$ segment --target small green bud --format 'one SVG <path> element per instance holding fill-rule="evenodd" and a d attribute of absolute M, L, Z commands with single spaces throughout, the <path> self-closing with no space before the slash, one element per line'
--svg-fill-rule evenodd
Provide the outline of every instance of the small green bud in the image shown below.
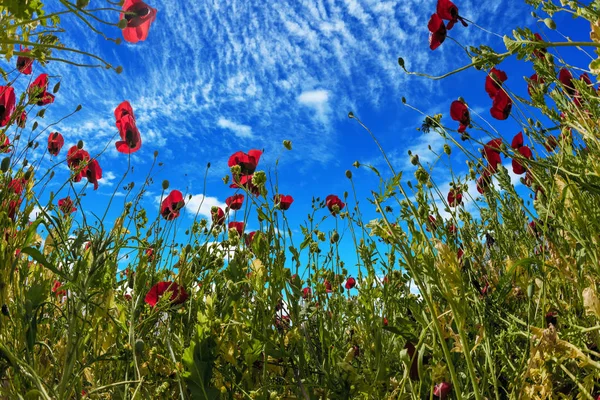
<path fill-rule="evenodd" d="M 444 144 L 444 152 L 448 155 L 452 154 L 451 153 L 451 148 L 448 144 Z"/>
<path fill-rule="evenodd" d="M 76 108 L 75 112 L 76 111 L 77 112 L 81 110 L 82 109 L 82 105 L 80 103 Z"/>
<path fill-rule="evenodd" d="M 415 166 L 419 164 L 419 159 L 418 155 L 415 154 L 410 157 L 410 161 L 412 165 L 416 165 Z"/>
<path fill-rule="evenodd" d="M 405 69 L 405 63 L 403 58 L 401 57 L 398 58 L 398 63 L 401 68 Z"/>
<path fill-rule="evenodd" d="M 401 100 L 403 104 L 406 104 L 406 101 L 405 97 L 402 97 Z"/>
<path fill-rule="evenodd" d="M 532 298 L 534 293 L 535 283 L 533 282 L 531 282 L 528 287 L 527 292 L 528 297 L 531 298 Z"/>
<path fill-rule="evenodd" d="M 59 91 L 61 84 L 60 80 L 59 82 L 57 82 L 53 88 L 53 93 L 57 93 Z"/>
<path fill-rule="evenodd" d="M 348 179 L 352 179 L 352 172 L 350 170 L 346 170 L 345 174 Z"/>
<path fill-rule="evenodd" d="M 556 29 L 556 23 L 550 18 L 545 18 L 544 21 L 545 24 L 549 29 L 554 30 Z"/>
<path fill-rule="evenodd" d="M 348 116 L 350 119 L 354 118 L 354 115 L 352 111 L 351 110 L 348 114 Z"/>
<path fill-rule="evenodd" d="M 168 180 L 164 180 L 162 183 L 162 186 L 163 190 L 167 190 L 169 187 L 169 182 Z"/>
<path fill-rule="evenodd" d="M 128 23 L 127 19 L 123 18 L 118 22 L 117 27 L 122 30 L 126 28 Z"/>
<path fill-rule="evenodd" d="M 292 142 L 289 140 L 284 140 L 283 142 L 283 146 L 288 150 L 292 150 Z"/>
<path fill-rule="evenodd" d="M 155 150 L 154 153 L 154 158 L 158 157 L 158 153 L 159 154 L 157 150 Z"/>
<path fill-rule="evenodd" d="M 2 171 L 2 172 L 6 173 L 10 167 L 10 157 L 5 157 L 4 159 L 3 157 L 1 164 L 0 163 L 0 168 Z"/>
<path fill-rule="evenodd" d="M 339 235 L 337 231 L 333 231 L 332 235 L 331 236 L 330 241 L 332 244 L 337 242 L 339 239 Z"/>
<path fill-rule="evenodd" d="M 79 140 L 77 144 L 77 148 L 80 149 L 82 149 L 84 146 L 84 142 L 81 140 Z"/>
<path fill-rule="evenodd" d="M 229 175 L 227 175 L 223 178 L 222 179 L 224 183 L 224 184 L 228 184 L 229 182 Z"/>
<path fill-rule="evenodd" d="M 139 354 L 143 352 L 145 348 L 145 344 L 143 340 L 141 339 L 137 339 L 134 346 L 135 350 L 136 353 Z"/>
<path fill-rule="evenodd" d="M 115 72 L 118 74 L 121 74 L 123 72 L 123 68 L 122 66 L 118 66 L 115 68 Z"/>

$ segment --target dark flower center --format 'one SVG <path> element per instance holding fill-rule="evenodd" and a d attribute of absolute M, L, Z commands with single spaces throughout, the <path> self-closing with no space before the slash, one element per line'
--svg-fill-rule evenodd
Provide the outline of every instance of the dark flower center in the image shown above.
<path fill-rule="evenodd" d="M 142 5 L 138 3 L 127 10 L 125 15 L 125 19 L 130 23 L 132 19 L 137 18 L 142 18 L 150 14 L 150 9 L 147 5 Z"/>
<path fill-rule="evenodd" d="M 134 148 L 135 146 L 134 138 L 134 134 L 132 130 L 127 130 L 126 133 L 126 142 L 130 148 Z"/>
<path fill-rule="evenodd" d="M 6 111 L 6 107 L 4 105 L 0 105 L 0 117 L 4 117 L 4 115 Z"/>

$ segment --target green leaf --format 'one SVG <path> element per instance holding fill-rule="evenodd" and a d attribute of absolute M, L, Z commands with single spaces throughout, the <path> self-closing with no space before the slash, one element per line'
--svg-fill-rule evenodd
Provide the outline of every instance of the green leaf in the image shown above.
<path fill-rule="evenodd" d="M 44 267 L 58 275 L 62 278 L 67 278 L 64 274 L 53 265 L 49 263 L 41 252 L 37 249 L 33 247 L 26 247 L 21 250 L 21 252 L 30 256 L 37 262 L 43 265 Z"/>
<path fill-rule="evenodd" d="M 197 329 L 196 334 L 190 345 L 184 352 L 182 360 L 185 369 L 181 374 L 194 399 L 207 399 L 211 400 L 220 398 L 220 391 L 213 387 L 209 387 L 212 376 L 212 371 L 216 358 L 214 351 L 216 344 L 207 328 L 197 324 Z"/>

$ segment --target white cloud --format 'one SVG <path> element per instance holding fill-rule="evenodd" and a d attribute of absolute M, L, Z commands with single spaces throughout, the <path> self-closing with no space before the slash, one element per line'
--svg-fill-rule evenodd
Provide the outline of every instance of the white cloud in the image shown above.
<path fill-rule="evenodd" d="M 210 219 L 211 217 L 211 207 L 216 206 L 225 210 L 226 204 L 221 202 L 215 197 L 205 196 L 201 194 L 193 195 L 191 199 L 188 200 L 188 196 L 185 197 L 186 202 L 185 207 L 193 218 L 197 213 Z"/>
<path fill-rule="evenodd" d="M 247 125 L 239 124 L 224 118 L 220 117 L 217 123 L 220 128 L 231 130 L 237 137 L 244 138 L 252 138 L 253 136 L 251 127 Z"/>
<path fill-rule="evenodd" d="M 319 90 L 304 91 L 297 97 L 297 101 L 301 104 L 315 110 L 317 118 L 324 122 L 328 121 L 327 120 L 327 116 L 330 110 L 329 103 L 330 91 L 322 89 L 317 89 Z"/>

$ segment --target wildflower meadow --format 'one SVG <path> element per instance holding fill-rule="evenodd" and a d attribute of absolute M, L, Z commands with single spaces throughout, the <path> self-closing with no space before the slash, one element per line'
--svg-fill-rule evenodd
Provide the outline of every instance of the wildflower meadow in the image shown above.
<path fill-rule="evenodd" d="M 323 92 L 298 98 L 324 120 L 327 111 L 343 117 L 343 124 L 379 152 L 375 161 L 362 159 L 363 146 L 348 150 L 357 161 L 342 166 L 345 174 L 325 165 L 302 187 L 303 171 L 294 153 L 306 151 L 290 139 L 276 142 L 277 160 L 253 141 L 254 130 L 221 117 L 218 126 L 234 131 L 234 151 L 185 173 L 205 193 L 198 198 L 180 181 L 187 158 L 201 158 L 190 149 L 174 151 L 166 167 L 162 150 L 144 153 L 145 147 L 175 135 L 166 128 L 160 134 L 145 128 L 154 99 L 131 92 L 114 102 L 112 89 L 127 86 L 128 66 L 116 65 L 104 55 L 119 49 L 132 62 L 151 63 L 144 46 L 151 41 L 186 40 L 204 32 L 187 28 L 190 20 L 211 23 L 189 4 L 161 21 L 175 20 L 182 30 L 180 39 L 160 34 L 162 6 L 140 0 L 1 0 L 0 9 L 1 86 L 0 93 L 0 399 L 600 399 L 600 85 L 600 13 L 598 1 L 525 0 L 533 24 L 502 33 L 469 17 L 476 12 L 450 0 L 424 1 L 429 20 L 420 20 L 417 41 L 432 58 L 452 47 L 436 68 L 415 69 L 416 50 L 398 47 L 394 56 L 371 48 L 372 57 L 383 57 L 407 85 L 428 85 L 426 102 L 408 95 L 384 99 L 413 118 L 404 120 L 414 137 L 390 142 L 362 108 L 330 110 L 323 105 Z M 72 103 L 66 94 L 95 88 L 103 83 L 102 98 L 91 107 Z M 226 194 L 223 204 L 210 199 L 206 176 L 215 169 L 226 172 L 216 182 Z M 100 112 L 107 103 L 114 113 L 103 113 L 109 125 L 70 122 L 83 112 Z M 67 35 L 75 25 L 102 41 L 102 56 L 96 43 Z M 169 102 L 154 109 L 154 118 L 178 119 Z M 90 83 L 64 82 L 71 71 L 94 76 Z M 572 32 L 560 25 L 565 16 L 584 27 Z M 417 137 L 440 146 L 410 150 Z M 205 40 L 224 47 L 226 38 L 213 36 Z M 111 132 L 99 139 L 85 130 Z M 264 106 L 263 122 L 276 115 Z M 327 189 L 307 194 L 320 181 Z M 461 43 L 470 34 L 482 43 Z M 181 103 L 192 102 L 192 95 L 184 91 Z M 59 101 L 68 112 L 52 113 Z M 180 71 L 164 70 L 158 81 Z M 189 143 L 200 141 L 194 132 L 185 138 Z M 380 7 L 402 7 L 392 0 Z M 475 72 L 465 84 L 460 76 Z M 467 3 L 486 10 L 486 3 Z M 438 84 L 448 84 L 442 97 Z M 146 80 L 140 66 L 135 73 Z"/>

